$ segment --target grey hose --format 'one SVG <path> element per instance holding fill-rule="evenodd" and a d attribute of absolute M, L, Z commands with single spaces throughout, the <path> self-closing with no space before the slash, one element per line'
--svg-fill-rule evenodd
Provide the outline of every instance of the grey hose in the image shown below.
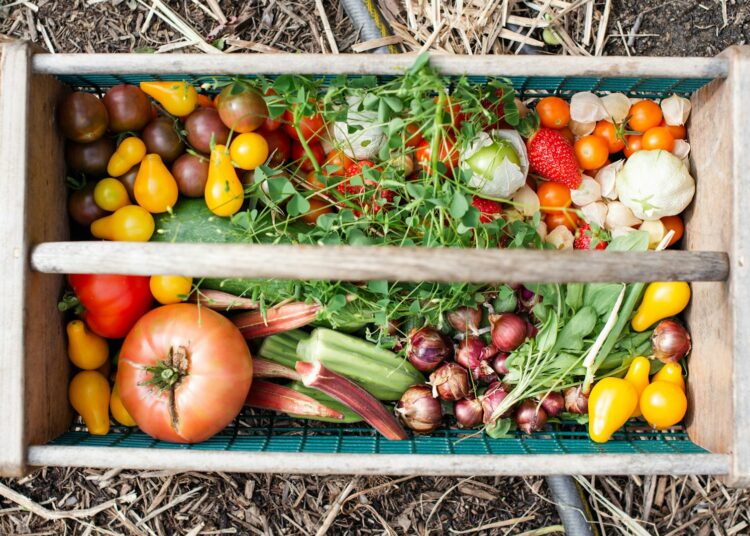
<path fill-rule="evenodd" d="M 569 476 L 547 476 L 546 481 L 565 529 L 566 536 L 593 536 L 596 534 L 592 524 L 589 520 L 590 512 L 589 508 L 583 504 L 580 492 L 573 478 Z"/>
<path fill-rule="evenodd" d="M 381 38 L 388 35 L 388 31 L 382 18 L 374 4 L 366 0 L 341 0 L 341 3 L 348 16 L 351 20 L 355 28 L 360 34 L 360 40 L 365 41 Z M 383 54 L 388 54 L 389 50 L 387 46 L 381 46 L 369 52 Z M 364 4 L 367 3 L 372 11 Z"/>

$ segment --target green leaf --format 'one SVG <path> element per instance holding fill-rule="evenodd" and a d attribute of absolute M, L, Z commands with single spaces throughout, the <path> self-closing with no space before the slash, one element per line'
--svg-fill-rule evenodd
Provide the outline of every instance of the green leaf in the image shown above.
<path fill-rule="evenodd" d="M 347 305 L 347 300 L 345 295 L 341 294 L 336 294 L 328 303 L 326 307 L 327 311 L 330 312 L 338 311 Z"/>
<path fill-rule="evenodd" d="M 419 71 L 429 63 L 429 52 L 423 52 L 418 56 L 409 70 L 407 74 L 415 74 Z"/>
<path fill-rule="evenodd" d="M 513 424 L 510 418 L 505 419 L 499 419 L 494 423 L 486 426 L 485 431 L 489 437 L 495 439 L 499 439 L 511 436 L 509 433 Z"/>
<path fill-rule="evenodd" d="M 406 185 L 406 189 L 410 196 L 417 199 L 423 199 L 425 194 L 425 186 L 416 182 L 408 182 Z"/>
<path fill-rule="evenodd" d="M 556 348 L 572 350 L 581 350 L 584 346 L 584 339 L 593 332 L 598 320 L 598 314 L 591 306 L 585 306 L 580 309 L 571 319 L 567 321 L 560 332 L 556 346 Z"/>
<path fill-rule="evenodd" d="M 279 178 L 271 178 L 267 180 L 269 196 L 273 202 L 278 203 L 297 193 L 291 182 L 285 177 Z"/>
<path fill-rule="evenodd" d="M 470 228 L 475 228 L 479 226 L 480 222 L 480 214 L 479 210 L 472 206 L 470 206 L 462 218 L 461 222 L 465 227 Z"/>
<path fill-rule="evenodd" d="M 376 293 L 384 295 L 388 295 L 388 281 L 368 281 L 368 289 Z"/>
<path fill-rule="evenodd" d="M 498 288 L 498 293 L 493 303 L 493 310 L 498 313 L 514 312 L 517 306 L 517 297 L 515 291 L 509 286 L 504 284 Z"/>
<path fill-rule="evenodd" d="M 550 314 L 546 320 L 545 323 L 535 338 L 538 349 L 543 352 L 550 351 L 555 345 L 557 339 L 558 325 L 558 317 L 554 314 Z"/>
<path fill-rule="evenodd" d="M 403 109 L 403 103 L 400 98 L 389 96 L 383 96 L 383 100 L 394 113 L 400 113 Z"/>
<path fill-rule="evenodd" d="M 384 99 L 380 99 L 378 106 L 378 122 L 382 124 L 387 123 L 390 116 L 389 108 L 386 103 Z"/>
<path fill-rule="evenodd" d="M 616 237 L 611 241 L 607 247 L 608 251 L 648 251 L 649 234 L 645 231 L 635 231 L 630 233 Z"/>
<path fill-rule="evenodd" d="M 465 195 L 463 195 L 460 191 L 456 190 L 453 195 L 451 202 L 449 211 L 451 216 L 456 219 L 462 218 L 469 208 L 469 203 Z"/>
<path fill-rule="evenodd" d="M 332 228 L 334 223 L 338 218 L 337 214 L 333 213 L 325 213 L 319 215 L 316 221 L 316 226 L 326 231 L 330 231 Z"/>
<path fill-rule="evenodd" d="M 576 311 L 580 308 L 583 303 L 583 297 L 584 285 L 581 283 L 570 283 L 566 285 L 566 294 L 565 301 L 566 305 L 574 311 Z"/>
<path fill-rule="evenodd" d="M 622 289 L 622 285 L 617 283 L 590 283 L 585 285 L 583 301 L 583 304 L 594 308 L 599 316 L 609 315 Z"/>
<path fill-rule="evenodd" d="M 305 197 L 298 193 L 295 193 L 291 198 L 287 204 L 286 208 L 289 215 L 293 217 L 306 213 L 310 210 L 310 203 Z"/>

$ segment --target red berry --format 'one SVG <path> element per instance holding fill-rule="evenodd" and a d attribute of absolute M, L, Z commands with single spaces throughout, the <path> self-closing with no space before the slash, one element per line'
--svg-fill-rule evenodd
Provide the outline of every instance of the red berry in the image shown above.
<path fill-rule="evenodd" d="M 541 128 L 532 135 L 527 142 L 530 169 L 535 173 L 550 181 L 561 183 L 571 189 L 577 189 L 580 185 L 582 180 L 581 173 L 573 149 L 562 134 L 557 130 L 546 128 Z"/>
<path fill-rule="evenodd" d="M 591 249 L 602 250 L 606 249 L 607 243 L 602 237 L 598 236 L 598 233 L 594 233 L 588 223 L 582 223 L 578 228 L 574 240 L 574 249 L 589 250 Z M 596 243 L 592 248 L 592 241 L 596 238 Z"/>
<path fill-rule="evenodd" d="M 376 197 L 383 199 L 388 203 L 392 202 L 395 196 L 393 191 L 379 188 L 379 183 L 373 180 L 362 177 L 361 179 L 364 184 L 351 184 L 349 179 L 356 176 L 362 175 L 363 170 L 368 167 L 375 168 L 375 164 L 368 160 L 362 160 L 349 165 L 345 171 L 346 179 L 342 180 L 337 186 L 337 192 L 350 198 L 349 200 L 363 208 L 366 211 L 371 208 L 376 215 L 383 207 L 380 203 L 376 201 Z M 361 216 L 362 212 L 354 209 L 355 216 Z M 345 203 L 339 203 L 343 206 L 347 206 Z"/>
<path fill-rule="evenodd" d="M 480 223 L 487 223 L 491 222 L 495 219 L 494 216 L 502 213 L 502 205 L 495 201 L 489 200 L 475 196 L 472 200 L 472 205 L 480 211 Z"/>

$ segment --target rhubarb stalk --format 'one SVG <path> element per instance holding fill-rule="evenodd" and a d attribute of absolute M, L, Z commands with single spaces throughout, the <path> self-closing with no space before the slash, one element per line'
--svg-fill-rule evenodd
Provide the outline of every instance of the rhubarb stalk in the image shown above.
<path fill-rule="evenodd" d="M 281 412 L 303 417 L 321 417 L 339 419 L 344 419 L 343 414 L 322 404 L 311 397 L 287 387 L 270 382 L 254 379 L 247 397 L 245 405 L 256 408 Z"/>
<path fill-rule="evenodd" d="M 301 377 L 295 370 L 261 357 L 253 357 L 253 378 L 283 378 L 297 381 L 301 381 Z"/>
<path fill-rule="evenodd" d="M 239 314 L 232 319 L 233 323 L 238 327 L 246 339 L 252 339 L 264 337 L 278 333 L 295 329 L 306 325 L 314 321 L 320 308 L 319 304 L 308 304 L 301 302 L 294 302 L 266 310 L 265 314 L 261 311 L 253 311 Z"/>
<path fill-rule="evenodd" d="M 294 367 L 301 376 L 305 386 L 318 389 L 350 408 L 389 440 L 402 440 L 407 439 L 406 433 L 394 416 L 388 411 L 384 405 L 360 386 L 340 375 L 327 369 L 318 360 L 311 363 L 298 361 Z"/>

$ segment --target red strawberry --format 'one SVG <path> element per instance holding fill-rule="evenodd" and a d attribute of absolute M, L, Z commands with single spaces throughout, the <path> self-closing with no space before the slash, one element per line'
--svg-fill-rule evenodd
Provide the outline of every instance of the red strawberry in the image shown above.
<path fill-rule="evenodd" d="M 576 189 L 580 186 L 582 179 L 581 173 L 572 147 L 559 131 L 547 128 L 541 128 L 528 139 L 527 145 L 530 169 L 547 180 L 560 183 L 571 189 Z"/>
<path fill-rule="evenodd" d="M 471 204 L 480 211 L 480 223 L 491 223 L 495 218 L 495 216 L 502 213 L 502 208 L 501 204 L 495 201 L 489 200 L 474 196 Z"/>
<path fill-rule="evenodd" d="M 371 207 L 374 213 L 378 213 L 383 207 L 381 204 L 375 201 L 375 192 L 378 192 L 381 199 L 385 199 L 387 203 L 392 202 L 395 196 L 393 191 L 379 188 L 378 182 L 362 177 L 361 179 L 364 184 L 351 184 L 348 179 L 362 174 L 363 170 L 367 167 L 375 169 L 375 165 L 370 160 L 362 160 L 349 165 L 345 171 L 346 178 L 337 185 L 337 191 L 341 194 L 349 197 L 351 202 L 355 203 L 360 206 L 365 210 Z M 361 216 L 362 212 L 355 210 L 354 212 L 356 216 Z M 341 206 L 347 206 L 343 202 Z"/>
<path fill-rule="evenodd" d="M 582 223 L 577 230 L 574 241 L 573 249 L 591 250 L 589 249 L 603 250 L 607 248 L 606 236 L 600 231 L 597 232 L 593 231 L 588 223 Z M 596 242 L 595 243 L 592 248 L 592 242 Z"/>

